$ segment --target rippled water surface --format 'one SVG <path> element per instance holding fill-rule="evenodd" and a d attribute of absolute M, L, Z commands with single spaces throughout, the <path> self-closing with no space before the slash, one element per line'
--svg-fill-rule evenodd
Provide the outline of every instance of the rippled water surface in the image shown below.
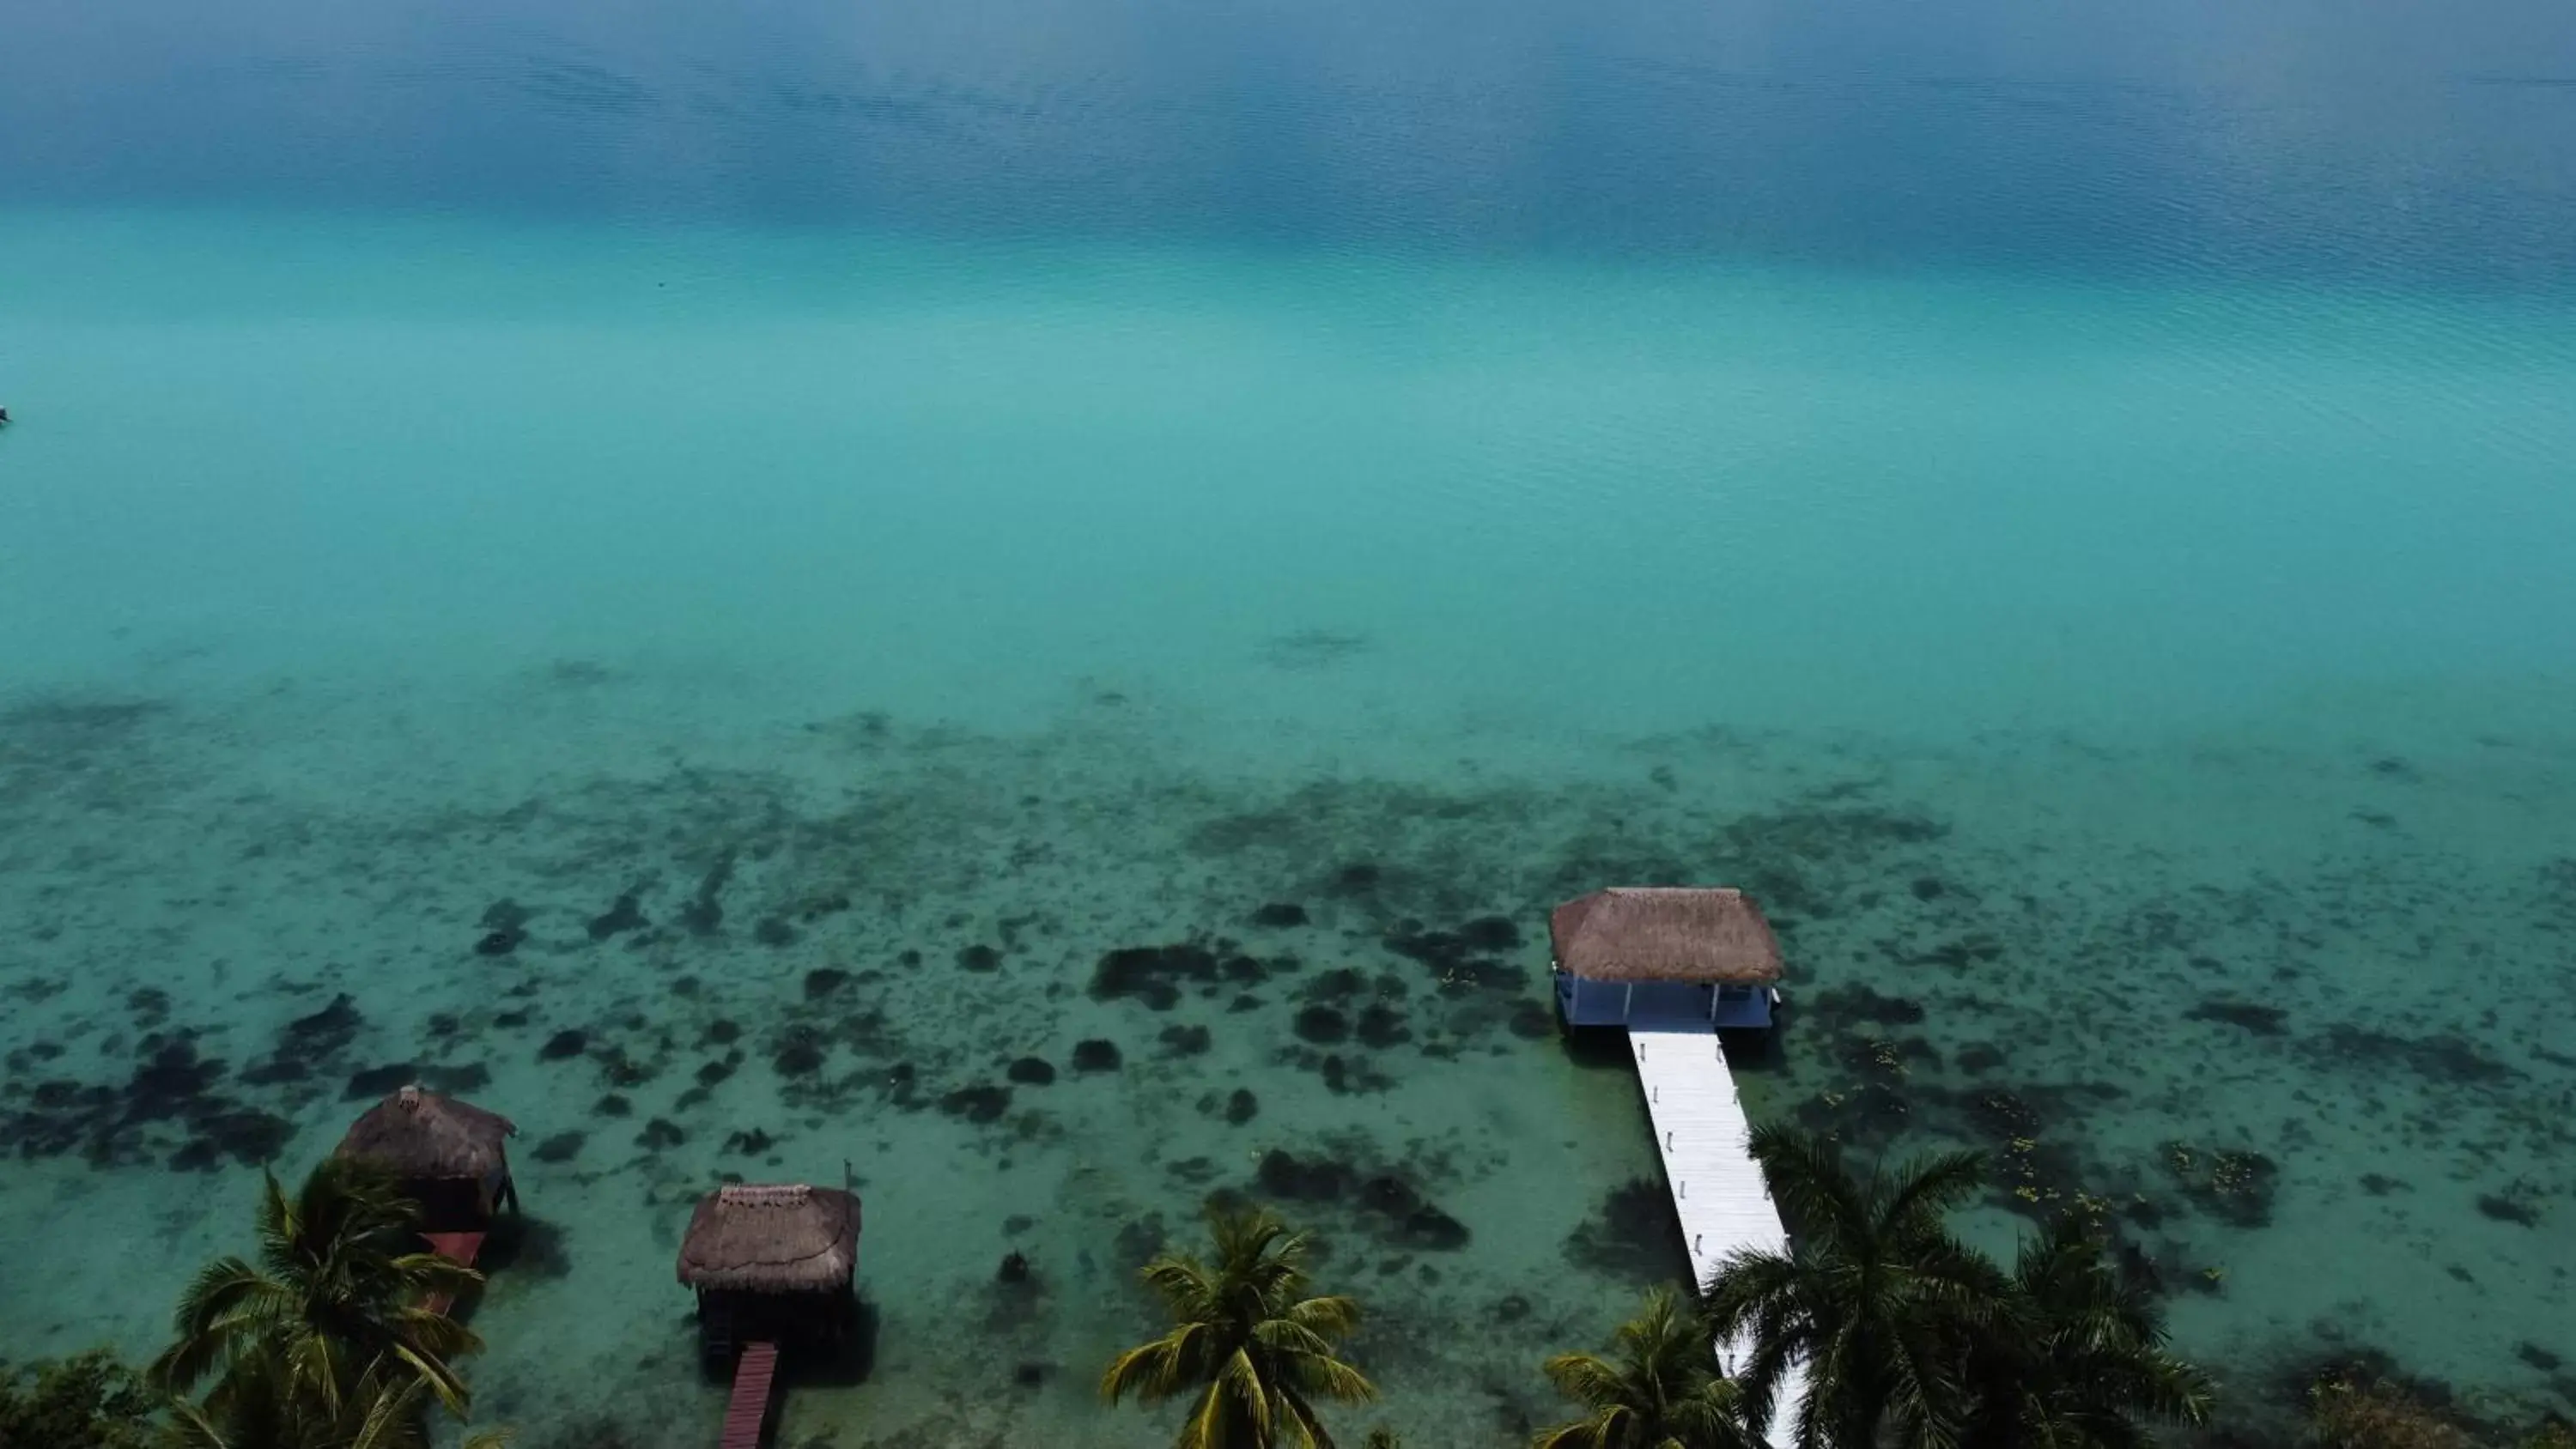
<path fill-rule="evenodd" d="M 1544 910 L 1608 882 L 1736 882 L 1784 927 L 1796 1013 L 1746 1097 L 1876 1150 L 1969 1142 L 1998 1154 L 1973 1230 L 1994 1245 L 2080 1192 L 2108 1202 L 2244 1426 L 2276 1417 L 2301 1364 L 2371 1348 L 2500 1412 L 2575 1411 L 2575 719 L 2576 38 L 2555 6 L 1610 4 L 1224 6 L 1021 0 L 904 9 L 128 3 L 0 11 L 0 763 L 1 1357 L 154 1346 L 187 1271 L 246 1240 L 257 1163 L 300 1172 L 388 1084 L 425 1078 L 511 1115 L 531 1232 L 477 1307 L 479 1412 L 537 1445 L 681 1442 L 718 1421 L 671 1264 L 691 1200 L 722 1174 L 861 1183 L 873 1351 L 794 1388 L 785 1443 L 1130 1443 L 1152 1423 L 1093 1403 L 1098 1368 L 1154 1321 L 1128 1270 L 1224 1187 L 1283 1199 L 1373 1315 L 1356 1349 L 1414 1444 L 1495 1445 L 1556 1412 L 1536 1362 L 1596 1336 L 1678 1260 L 1630 1076 L 1561 1046 L 1546 1018 Z M 993 1281 L 1014 1248 L 1037 1265 L 1034 1290 Z"/>

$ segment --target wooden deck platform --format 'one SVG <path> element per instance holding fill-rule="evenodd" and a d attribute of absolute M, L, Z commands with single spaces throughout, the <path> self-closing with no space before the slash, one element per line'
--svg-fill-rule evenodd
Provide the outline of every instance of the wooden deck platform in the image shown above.
<path fill-rule="evenodd" d="M 1750 1128 L 1716 1032 L 1707 1022 L 1685 1020 L 1651 1026 L 1631 1025 L 1627 1035 L 1697 1285 L 1704 1285 L 1719 1265 L 1738 1248 L 1784 1249 L 1788 1239 L 1759 1167 L 1746 1152 Z M 1805 1396 L 1805 1373 L 1794 1368 L 1781 1385 L 1765 1437 L 1777 1449 L 1790 1445 L 1796 1410 Z M 1717 1346 L 1722 1367 L 1732 1375 L 1741 1365 L 1742 1345 L 1721 1341 Z"/>
<path fill-rule="evenodd" d="M 425 1234 L 432 1251 L 466 1267 L 473 1266 L 486 1239 L 484 1232 L 458 1232 Z M 433 1294 L 424 1306 L 434 1313 L 446 1314 L 452 1305 L 452 1294 Z"/>
<path fill-rule="evenodd" d="M 755 1449 L 761 1441 L 778 1361 L 778 1347 L 772 1342 L 753 1342 L 746 1344 L 736 1365 L 730 1398 L 722 1430 L 721 1449 Z"/>

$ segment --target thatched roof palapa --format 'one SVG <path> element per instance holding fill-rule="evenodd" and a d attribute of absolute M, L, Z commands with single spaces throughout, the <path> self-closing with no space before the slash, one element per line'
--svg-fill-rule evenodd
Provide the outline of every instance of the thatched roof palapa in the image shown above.
<path fill-rule="evenodd" d="M 412 1085 L 399 1088 L 353 1123 L 335 1153 L 381 1164 L 404 1180 L 481 1179 L 506 1169 L 504 1141 L 518 1130 L 510 1120 L 495 1113 Z"/>
<path fill-rule="evenodd" d="M 799 1184 L 778 1186 L 729 1185 L 709 1194 L 698 1203 L 681 1245 L 677 1277 L 682 1284 L 700 1288 L 770 1291 L 821 1290 L 845 1286 L 854 1271 L 860 1223 L 860 1201 L 854 1193 Z"/>
<path fill-rule="evenodd" d="M 1564 971 L 1588 981 L 1765 984 L 1777 981 L 1783 972 L 1778 942 L 1755 901 L 1732 888 L 1620 887 L 1599 890 L 1558 907 L 1551 915 L 1551 937 L 1557 963 Z"/>

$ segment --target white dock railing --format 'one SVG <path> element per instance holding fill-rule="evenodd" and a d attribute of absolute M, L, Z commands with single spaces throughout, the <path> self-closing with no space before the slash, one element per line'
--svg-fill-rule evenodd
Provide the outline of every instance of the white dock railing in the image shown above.
<path fill-rule="evenodd" d="M 1697 1286 L 1704 1286 L 1717 1267 L 1739 1248 L 1786 1249 L 1787 1236 L 1760 1169 L 1748 1153 L 1749 1125 L 1715 1030 L 1704 1020 L 1629 1026 L 1629 1041 Z M 1790 1430 L 1807 1388 L 1803 1369 L 1794 1365 L 1779 1387 L 1766 1438 L 1778 1449 L 1792 1443 Z M 1722 1368 L 1731 1376 L 1742 1367 L 1744 1345 L 1721 1340 L 1717 1348 Z"/>

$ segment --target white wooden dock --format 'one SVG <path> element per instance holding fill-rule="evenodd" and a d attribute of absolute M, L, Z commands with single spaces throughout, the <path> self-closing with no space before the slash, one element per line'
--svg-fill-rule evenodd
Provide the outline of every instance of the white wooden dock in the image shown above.
<path fill-rule="evenodd" d="M 1703 1020 L 1629 1027 L 1629 1041 L 1697 1285 L 1704 1285 L 1719 1264 L 1738 1248 L 1784 1249 L 1788 1239 L 1761 1172 L 1747 1151 L 1750 1127 L 1715 1030 Z M 1793 1366 L 1780 1386 L 1766 1437 L 1776 1449 L 1792 1444 L 1791 1426 L 1806 1389 L 1804 1369 Z M 1717 1346 L 1723 1369 L 1731 1375 L 1741 1367 L 1741 1345 L 1721 1341 Z"/>

